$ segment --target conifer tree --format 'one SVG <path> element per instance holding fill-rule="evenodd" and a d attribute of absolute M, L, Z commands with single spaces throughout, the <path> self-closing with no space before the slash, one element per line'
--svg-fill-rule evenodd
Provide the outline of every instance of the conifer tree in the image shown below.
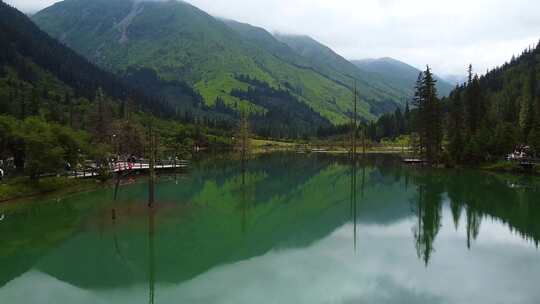
<path fill-rule="evenodd" d="M 440 101 L 437 96 L 436 81 L 428 65 L 424 73 L 423 84 L 423 93 L 422 91 L 423 99 L 425 104 L 423 117 L 425 118 L 424 124 L 426 129 L 425 134 L 425 140 L 424 140 L 426 152 L 426 160 L 430 163 L 437 163 L 439 160 L 440 153 L 442 149 L 441 145 L 442 143 L 442 108 L 440 104 Z"/>
<path fill-rule="evenodd" d="M 418 154 L 423 155 L 425 145 L 424 142 L 426 130 L 425 124 L 425 120 L 426 120 L 424 116 L 425 112 L 425 102 L 422 93 L 424 85 L 423 82 L 424 73 L 420 72 L 415 85 L 415 91 L 412 102 L 416 109 L 416 113 L 413 124 L 414 124 L 414 132 L 417 134 L 413 134 L 416 139 L 414 148 L 412 149 L 418 153 Z"/>
<path fill-rule="evenodd" d="M 464 136 L 464 111 L 462 99 L 458 90 L 456 89 L 449 98 L 449 108 L 447 128 L 448 144 L 448 152 L 453 160 L 459 163 L 462 159 L 462 153 L 465 139 Z"/>
<path fill-rule="evenodd" d="M 536 157 L 540 157 L 540 123 L 537 122 L 534 127 L 531 131 L 528 137 L 528 142 L 532 148 L 534 152 Z"/>
<path fill-rule="evenodd" d="M 409 101 L 406 101 L 405 112 L 404 111 L 405 127 L 405 133 L 410 133 L 411 114 L 410 112 Z"/>
<path fill-rule="evenodd" d="M 436 81 L 428 65 L 426 71 L 420 74 L 416 85 L 416 89 L 414 97 L 414 103 L 417 109 L 416 126 L 416 130 L 419 138 L 420 154 L 431 164 L 438 162 L 442 146 L 442 108 L 439 100 L 437 96 Z"/>
<path fill-rule="evenodd" d="M 477 131 L 479 126 L 480 114 L 479 99 L 481 92 L 480 93 L 481 88 L 477 76 L 474 76 L 466 92 L 466 104 L 465 102 L 467 116 L 468 130 L 470 135 L 474 135 Z"/>

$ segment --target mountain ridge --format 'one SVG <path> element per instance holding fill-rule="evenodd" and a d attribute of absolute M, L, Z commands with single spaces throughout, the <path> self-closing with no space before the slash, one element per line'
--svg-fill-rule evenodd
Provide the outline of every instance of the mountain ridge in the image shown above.
<path fill-rule="evenodd" d="M 406 100 L 412 96 L 412 86 L 408 88 L 389 82 L 379 73 L 363 71 L 330 48 L 307 36 L 294 36 L 270 33 L 262 28 L 245 23 L 214 17 L 186 2 L 174 1 L 94 0 L 66 0 L 57 3 L 33 15 L 32 19 L 44 30 L 96 64 L 121 76 L 130 70 L 142 69 L 154 71 L 159 80 L 184 82 L 201 96 L 204 106 L 216 110 L 217 101 L 234 112 L 242 108 L 261 117 L 268 113 L 266 103 L 254 98 L 247 100 L 240 97 L 237 90 L 248 91 L 253 85 L 240 80 L 240 76 L 263 82 L 275 90 L 286 90 L 300 103 L 319 114 L 335 125 L 347 123 L 352 115 L 353 88 L 356 84 L 359 94 L 359 116 L 365 120 L 373 120 L 383 114 L 404 106 Z M 165 98 L 167 102 L 184 110 L 198 105 L 190 105 L 182 96 L 194 94 L 168 94 Z M 288 97 L 282 100 L 275 99 L 272 104 L 290 102 Z"/>
<path fill-rule="evenodd" d="M 409 64 L 391 57 L 382 57 L 380 58 L 369 58 L 357 60 L 351 60 L 358 68 L 364 71 L 378 74 L 385 78 L 388 82 L 400 87 L 409 88 L 411 96 L 414 89 L 414 85 L 421 70 Z M 437 87 L 440 97 L 448 96 L 453 88 L 453 86 L 442 78 L 443 77 L 436 76 L 437 83 Z"/>
<path fill-rule="evenodd" d="M 162 114 L 171 110 L 167 105 L 161 103 L 151 95 L 134 88 L 124 83 L 120 78 L 93 65 L 85 58 L 60 43 L 42 31 L 31 21 L 29 17 L 0 0 L 0 12 L 4 18 L 0 22 L 0 41 L 3 47 L 0 56 L 0 74 L 8 74 L 7 79 L 14 78 L 32 85 L 38 85 L 42 79 L 58 83 L 66 94 L 93 99 L 100 88 L 110 97 L 118 99 L 136 98 L 139 104 Z"/>
<path fill-rule="evenodd" d="M 163 2 L 138 2 L 140 12 L 131 21 L 128 31 L 127 43 L 120 43 L 122 36 L 115 25 L 126 17 L 132 9 L 133 2 L 129 0 L 117 0 L 111 1 L 97 0 L 90 3 L 78 0 L 71 0 L 58 3 L 34 15 L 33 19 L 40 27 L 101 66 L 118 73 L 132 66 L 154 69 L 160 77 L 166 80 L 184 80 L 201 93 L 207 106 L 213 106 L 218 99 L 223 99 L 226 105 L 233 108 L 237 105 L 246 106 L 252 113 L 264 113 L 265 109 L 251 102 L 238 99 L 230 94 L 232 89 L 248 90 L 249 85 L 237 80 L 236 75 L 244 74 L 265 82 L 276 88 L 290 84 L 301 101 L 335 123 L 341 123 L 348 120 L 346 113 L 350 106 L 351 92 L 337 84 L 326 80 L 320 75 L 306 69 L 302 69 L 277 59 L 261 48 L 248 43 L 238 34 L 221 21 L 188 4 L 175 1 Z M 366 117 L 372 120 L 374 116 L 369 113 L 369 105 L 365 104 L 362 109 Z M 328 102 L 333 96 L 337 99 L 336 103 Z M 67 11 L 69 16 L 65 17 Z"/>
<path fill-rule="evenodd" d="M 348 122 L 352 108 L 352 95 L 351 88 L 354 81 L 329 69 L 327 65 L 317 66 L 313 62 L 295 53 L 285 44 L 274 41 L 275 37 L 264 30 L 244 24 L 244 32 L 237 26 L 215 18 L 189 4 L 175 1 L 155 2 L 120 0 L 109 1 L 99 0 L 94 1 L 66 0 L 43 10 L 33 16 L 33 20 L 43 29 L 102 67 L 120 73 L 130 67 L 147 68 L 155 70 L 161 79 L 185 81 L 199 91 L 207 106 L 213 106 L 218 98 L 231 108 L 238 104 L 246 106 L 256 113 L 265 113 L 266 109 L 253 102 L 239 99 L 230 94 L 232 89 L 247 90 L 249 86 L 237 80 L 237 75 L 248 75 L 266 83 L 275 88 L 286 87 L 302 102 L 335 124 Z M 369 82 L 361 92 L 359 111 L 365 119 L 372 120 L 379 115 L 381 104 L 392 104 L 394 109 L 403 97 L 385 88 L 379 88 Z M 364 79 L 358 76 L 360 85 Z M 348 64 L 344 58 L 342 64 Z"/>

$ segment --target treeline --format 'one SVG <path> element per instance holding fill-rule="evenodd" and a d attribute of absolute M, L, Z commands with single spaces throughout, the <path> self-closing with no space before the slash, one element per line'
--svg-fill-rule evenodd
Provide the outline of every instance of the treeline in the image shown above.
<path fill-rule="evenodd" d="M 399 181 L 407 187 L 408 191 L 413 190 L 415 194 L 410 202 L 411 209 L 416 215 L 415 224 L 412 230 L 414 241 L 418 256 L 428 265 L 436 252 L 437 238 L 439 238 L 446 212 L 450 213 L 453 224 L 457 230 L 464 234 L 464 246 L 471 249 L 482 231 L 481 226 L 483 222 L 495 219 L 506 226 L 512 233 L 533 244 L 537 247 L 540 243 L 540 223 L 537 219 L 540 215 L 540 207 L 538 203 L 538 180 L 534 179 L 523 182 L 522 177 L 493 174 L 474 170 L 445 171 L 435 170 L 417 170 L 395 165 L 395 159 L 377 157 L 368 155 L 370 165 L 374 164 L 378 174 L 371 174 L 370 179 L 377 178 L 379 183 L 392 183 Z M 522 186 L 513 187 L 517 184 Z"/>
<path fill-rule="evenodd" d="M 75 102 L 67 102 L 61 98 L 58 104 L 55 99 L 43 99 L 37 95 L 36 109 L 30 109 L 25 116 L 15 116 L 0 112 L 0 159 L 5 170 L 11 174 L 24 174 L 36 179 L 43 175 L 57 173 L 67 170 L 84 170 L 91 163 L 92 169 L 106 170 L 111 159 L 119 158 L 125 160 L 132 156 L 138 158 L 148 158 L 150 151 L 150 133 L 157 137 L 156 155 L 158 159 L 190 158 L 195 147 L 213 149 L 228 149 L 231 145 L 231 131 L 210 128 L 200 124 L 182 124 L 172 120 L 159 119 L 146 113 L 135 110 L 132 103 L 128 101 L 114 101 L 99 89 L 95 98 L 90 101 L 81 98 L 83 105 L 72 106 Z M 54 105 L 57 111 L 51 112 L 46 105 Z M 49 92 L 53 97 L 56 92 Z"/>
<path fill-rule="evenodd" d="M 44 174 L 55 174 L 67 168 L 68 164 L 77 164 L 88 158 L 99 161 L 106 159 L 105 146 L 91 144 L 88 133 L 79 131 L 54 123 L 49 123 L 38 117 L 29 117 L 23 120 L 19 120 L 13 117 L 0 115 L 0 159 L 7 162 L 13 157 L 13 165 L 23 171 L 33 179 L 37 179 Z M 6 163 L 4 169 L 10 173 L 12 166 Z"/>
<path fill-rule="evenodd" d="M 177 157 L 189 157 L 194 147 L 216 149 L 231 146 L 232 124 L 220 120 L 197 116 L 189 111 L 179 112 L 162 96 L 153 96 L 152 89 L 141 93 L 113 75 L 101 70 L 41 31 L 23 14 L 0 1 L 0 97 L 0 165 L 9 173 L 25 174 L 35 178 L 69 169 L 82 168 L 87 160 L 98 166 L 106 166 L 112 158 L 149 157 L 149 131 L 158 138 L 157 158 Z M 178 88 L 170 94 L 180 93 L 193 100 L 195 107 L 200 106 L 202 99 L 184 83 L 161 82 L 157 84 Z M 131 71 L 130 78 L 124 75 L 129 80 L 145 80 L 154 77 L 143 71 Z M 156 85 L 157 80 L 148 84 Z"/>
<path fill-rule="evenodd" d="M 208 106 L 198 91 L 197 91 L 186 82 L 177 80 L 166 80 L 159 77 L 154 69 L 146 68 L 137 68 L 131 67 L 120 73 L 120 77 L 123 82 L 137 88 L 144 88 L 144 92 L 169 108 L 167 115 L 165 117 L 174 119 L 189 124 L 201 124 L 216 128 L 232 130 L 236 124 L 235 120 L 237 112 L 231 108 L 226 106 L 219 97 L 214 106 Z"/>
<path fill-rule="evenodd" d="M 523 191 L 523 189 L 509 187 L 507 178 L 501 178 L 495 175 L 481 175 L 477 172 L 462 172 L 455 174 L 446 172 L 426 171 L 417 171 L 412 174 L 407 173 L 407 181 L 416 188 L 417 194 L 412 206 L 417 215 L 417 221 L 413 231 L 418 256 L 428 265 L 435 250 L 436 241 L 442 227 L 444 205 L 448 202 L 454 225 L 463 229 L 467 248 L 471 249 L 479 236 L 482 222 L 486 220 L 495 218 L 507 225 L 511 232 L 530 242 L 538 247 L 540 240 L 540 226 L 537 219 L 540 214 L 535 191 Z M 514 203 L 514 208 L 507 207 L 509 202 Z M 478 186 L 479 180 L 482 180 L 482 187 Z"/>
<path fill-rule="evenodd" d="M 452 161 L 458 163 L 475 163 L 493 160 L 511 152 L 517 145 L 528 145 L 536 153 L 540 152 L 540 88 L 539 84 L 540 74 L 540 43 L 533 49 L 527 49 L 518 59 L 514 58 L 508 63 L 480 77 L 472 74 L 472 67 L 469 67 L 469 75 L 467 83 L 460 86 L 444 101 L 446 108 L 447 152 Z"/>
<path fill-rule="evenodd" d="M 8 65 L 15 69 L 22 80 L 32 83 L 40 77 L 32 66 L 32 63 L 51 73 L 72 89 L 74 95 L 89 99 L 93 98 L 98 88 L 102 88 L 109 96 L 118 99 L 124 99 L 131 98 L 141 104 L 144 109 L 151 112 L 155 115 L 166 117 L 174 112 L 167 104 L 140 91 L 134 89 L 121 81 L 114 75 L 104 71 L 89 62 L 84 58 L 43 32 L 24 14 L 0 1 L 0 61 L 0 67 Z"/>
<path fill-rule="evenodd" d="M 409 110 L 409 103 L 403 112 L 399 108 L 393 113 L 382 115 L 376 122 L 362 123 L 359 129 L 365 129 L 370 139 L 377 141 L 387 138 L 392 139 L 402 135 L 409 135 L 411 147 L 415 153 L 431 163 L 460 164 L 474 165 L 501 159 L 519 146 L 528 146 L 532 154 L 540 153 L 540 44 L 525 51 L 518 57 L 483 76 L 474 75 L 471 65 L 468 71 L 468 80 L 463 84 L 456 87 L 448 97 L 442 99 L 438 97 L 435 80 L 429 68 L 420 74 L 415 87 L 415 93 Z M 350 129 L 346 126 L 320 130 L 321 137 L 336 134 L 346 134 Z"/>
<path fill-rule="evenodd" d="M 250 122 L 252 126 L 253 132 L 261 136 L 269 138 L 288 138 L 292 139 L 305 138 L 316 136 L 318 127 L 330 127 L 331 123 L 304 103 L 300 101 L 289 90 L 280 87 L 276 88 L 272 87 L 267 83 L 251 77 L 248 75 L 235 75 L 238 80 L 250 85 L 247 90 L 241 90 L 235 89 L 231 90 L 230 95 L 257 105 L 263 107 L 267 111 L 263 114 L 254 114 L 250 115 Z M 229 113 L 238 116 L 239 110 L 239 105 L 233 105 L 232 110 L 229 105 Z M 226 112 L 227 107 L 221 100 L 217 100 L 216 106 Z"/>
<path fill-rule="evenodd" d="M 410 109 L 409 104 L 407 103 L 404 110 L 398 108 L 393 112 L 384 114 L 375 121 L 360 121 L 357 131 L 357 138 L 361 137 L 363 132 L 365 132 L 366 139 L 375 142 L 379 142 L 383 139 L 393 139 L 405 134 L 408 134 L 413 127 L 413 113 Z M 323 127 L 319 127 L 317 131 L 317 137 L 322 138 L 326 138 L 334 136 L 341 136 L 351 134 L 351 124 L 344 124 L 342 125 Z"/>

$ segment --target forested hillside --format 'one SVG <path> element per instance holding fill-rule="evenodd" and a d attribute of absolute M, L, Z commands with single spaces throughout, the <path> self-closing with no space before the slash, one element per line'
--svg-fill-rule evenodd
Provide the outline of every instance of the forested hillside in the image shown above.
<path fill-rule="evenodd" d="M 272 35 L 263 29 L 229 20 L 225 20 L 227 24 L 238 33 L 250 42 L 263 48 L 275 56 L 293 65 L 312 70 L 353 91 L 355 82 L 358 92 L 362 100 L 366 100 L 370 106 L 370 111 L 372 114 L 379 115 L 379 111 L 386 104 L 390 104 L 392 109 L 401 104 L 405 96 L 400 91 L 388 86 L 385 81 L 376 75 L 369 73 L 363 73 L 344 58 L 336 53 L 328 47 L 307 36 L 299 36 L 279 34 Z"/>
<path fill-rule="evenodd" d="M 13 90 L 1 90 L 0 106 L 4 111 L 13 114 L 25 110 L 26 106 L 25 99 L 33 99 L 28 96 L 12 96 L 17 93 L 24 94 L 25 89 L 21 84 L 17 85 L 10 76 L 16 76 L 20 81 L 32 84 L 37 84 L 33 94 L 42 94 L 46 88 L 40 88 L 40 83 L 49 80 L 63 97 L 73 95 L 87 98 L 93 98 L 100 87 L 106 94 L 113 98 L 122 99 L 132 98 L 143 105 L 147 109 L 157 114 L 167 114 L 171 112 L 167 105 L 123 84 L 117 77 L 96 67 L 85 59 L 44 33 L 27 17 L 4 3 L 0 2 L 1 15 L 0 22 L 0 46 L 0 65 L 5 68 L 1 70 L 4 85 Z M 7 100 L 10 95 L 15 101 Z M 17 113 L 23 116 L 28 113 Z M 60 111 L 66 113 L 69 111 Z"/>
<path fill-rule="evenodd" d="M 410 135 L 412 147 L 421 155 L 427 156 L 427 141 L 432 141 L 430 156 L 432 162 L 442 162 L 453 165 L 458 164 L 476 165 L 501 160 L 516 149 L 526 153 L 527 157 L 540 157 L 540 43 L 534 48 L 527 49 L 520 56 L 482 76 L 475 75 L 473 65 L 469 67 L 467 82 L 455 88 L 447 98 L 440 98 L 435 86 L 436 80 L 429 70 L 422 73 L 415 86 L 415 95 L 409 112 L 407 108 L 404 114 L 399 110 L 392 114 L 383 115 L 378 121 L 367 126 L 373 139 L 392 138 L 405 134 Z"/>
<path fill-rule="evenodd" d="M 451 93 L 450 97 L 445 101 L 448 108 L 447 123 L 448 149 L 450 155 L 458 162 L 478 162 L 495 158 L 511 152 L 518 145 L 530 145 L 536 152 L 540 152 L 540 43 L 536 48 L 526 50 L 520 56 L 480 77 L 474 75 L 471 66 L 468 82 Z"/>
<path fill-rule="evenodd" d="M 124 75 L 126 71 L 143 68 L 153 70 L 162 81 L 183 81 L 201 96 L 206 106 L 214 107 L 218 100 L 237 113 L 237 106 L 247 108 L 252 114 L 262 116 L 270 110 L 255 100 L 242 99 L 230 92 L 241 90 L 246 91 L 251 85 L 238 80 L 238 75 L 245 75 L 262 82 L 277 90 L 286 90 L 298 100 L 331 123 L 341 124 L 349 120 L 352 110 L 352 86 L 356 78 L 360 94 L 359 115 L 365 119 L 373 119 L 388 110 L 392 111 L 404 100 L 403 92 L 388 86 L 381 80 L 364 74 L 351 64 L 337 55 L 329 62 L 300 53 L 286 44 L 279 41 L 265 30 L 237 22 L 217 19 L 186 3 L 178 1 L 157 2 L 124 0 L 66 0 L 47 8 L 33 16 L 33 20 L 44 30 L 95 63 L 120 75 Z M 165 100 L 181 108 L 193 101 L 168 94 Z M 300 125 L 309 125 L 309 121 L 303 121 Z M 282 105 L 289 101 L 281 100 Z"/>
<path fill-rule="evenodd" d="M 142 93 L 125 84 L 115 76 L 96 67 L 85 59 L 42 32 L 28 17 L 0 1 L 0 90 L 0 159 L 13 159 L 14 165 L 33 177 L 62 170 L 67 163 L 77 164 L 86 159 L 101 161 L 114 154 L 118 155 L 133 154 L 144 157 L 146 151 L 147 127 L 152 126 L 161 139 L 161 151 L 168 156 L 187 152 L 196 143 L 203 146 L 228 144 L 224 137 L 232 126 L 220 121 L 206 121 L 206 126 L 178 123 L 173 107 L 148 93 Z M 208 128 L 209 125 L 219 127 L 222 131 Z"/>
<path fill-rule="evenodd" d="M 404 101 L 412 96 L 409 89 L 404 91 L 402 87 L 394 86 L 383 77 L 375 73 L 360 70 L 353 64 L 338 54 L 328 47 L 308 36 L 294 35 L 275 34 L 276 38 L 296 51 L 296 52 L 309 60 L 316 71 L 335 81 L 344 85 L 352 90 L 355 82 L 350 79 L 355 80 L 359 94 L 369 102 L 371 106 L 370 111 L 373 115 L 379 116 L 384 113 L 391 112 L 398 106 L 404 106 Z"/>
<path fill-rule="evenodd" d="M 386 58 L 372 59 L 356 60 L 350 61 L 354 64 L 361 70 L 367 73 L 373 73 L 378 75 L 383 78 L 385 82 L 394 87 L 399 88 L 406 94 L 412 97 L 414 93 L 414 85 L 421 71 L 408 64 L 392 58 L 384 57 Z M 448 96 L 450 92 L 455 88 L 452 85 L 439 77 L 435 76 L 437 82 L 436 86 L 440 96 Z"/>
<path fill-rule="evenodd" d="M 129 68 L 139 68 L 143 67 L 152 69 L 164 80 L 184 80 L 200 93 L 206 105 L 213 106 L 219 98 L 231 109 L 236 105 L 248 108 L 251 113 L 264 114 L 267 109 L 251 102 L 234 97 L 229 93 L 234 89 L 247 90 L 248 85 L 236 79 L 235 75 L 242 74 L 268 83 L 275 88 L 287 84 L 295 89 L 297 96 L 328 119 L 337 122 L 346 120 L 344 114 L 350 103 L 352 97 L 350 92 L 344 88 L 307 69 L 298 68 L 280 60 L 254 45 L 246 44 L 239 35 L 222 22 L 186 3 L 176 1 L 162 2 L 136 2 L 129 0 L 102 0 L 92 1 L 68 0 L 52 6 L 36 14 L 33 19 L 40 27 L 97 64 L 121 75 Z M 336 103 L 328 102 L 333 98 L 337 99 Z M 174 100 L 182 104 L 185 100 Z"/>

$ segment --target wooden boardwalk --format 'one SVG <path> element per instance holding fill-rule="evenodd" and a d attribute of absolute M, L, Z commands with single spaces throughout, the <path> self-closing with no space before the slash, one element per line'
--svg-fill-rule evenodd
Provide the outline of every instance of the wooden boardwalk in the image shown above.
<path fill-rule="evenodd" d="M 142 172 L 147 171 L 150 169 L 149 163 L 138 163 L 120 162 L 110 164 L 109 172 L 114 173 Z M 182 160 L 175 163 L 167 162 L 169 163 L 158 162 L 154 167 L 155 171 L 185 168 L 189 167 L 189 161 Z M 87 178 L 96 177 L 100 175 L 97 171 L 97 168 L 94 168 L 87 171 L 75 171 L 70 174 L 71 177 L 76 178 Z"/>
<path fill-rule="evenodd" d="M 422 164 L 426 163 L 426 161 L 422 159 L 412 158 L 404 158 L 406 159 L 402 159 L 403 164 L 404 163 L 411 164 Z"/>

